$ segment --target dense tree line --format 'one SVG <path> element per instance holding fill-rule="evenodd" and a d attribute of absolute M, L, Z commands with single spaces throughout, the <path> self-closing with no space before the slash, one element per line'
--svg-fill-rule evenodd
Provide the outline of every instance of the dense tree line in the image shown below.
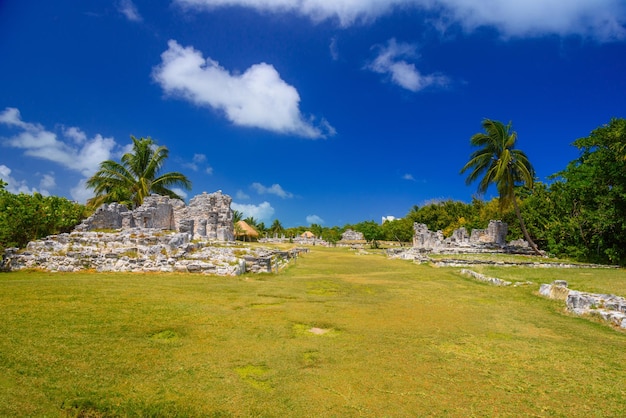
<path fill-rule="evenodd" d="M 577 140 L 572 144 L 580 150 L 580 156 L 551 177 L 548 183 L 532 181 L 527 176 L 533 172 L 524 154 L 510 153 L 515 136 L 508 125 L 484 123 L 486 134 L 472 137 L 473 143 L 481 148 L 472 155 L 464 170 L 473 170 L 467 181 L 477 180 L 483 175 L 478 191 L 485 191 L 484 185 L 495 184 L 500 196 L 487 202 L 476 197 L 469 203 L 450 200 L 429 203 L 421 207 L 415 206 L 402 218 L 380 224 L 372 220 L 342 226 L 325 227 L 317 224 L 285 229 L 277 219 L 268 227 L 251 217 L 244 219 L 263 236 L 295 237 L 308 230 L 330 243 L 339 241 L 343 232 L 350 228 L 363 233 L 365 239 L 373 244 L 379 241 L 411 242 L 414 222 L 426 224 L 433 231 L 442 230 L 445 236 L 450 236 L 456 228 L 465 227 L 468 231 L 485 228 L 492 219 L 502 220 L 509 225 L 509 240 L 525 237 L 523 225 L 527 226 L 527 235 L 541 249 L 553 255 L 582 261 L 626 265 L 626 119 L 612 119 L 609 123 L 592 131 L 589 136 Z M 69 231 L 85 217 L 85 207 L 61 197 L 10 193 L 3 188 L 7 185 L 0 180 L 0 249 L 13 246 L 24 247 L 29 241 L 52 234 Z M 135 152 L 150 158 L 136 159 L 141 162 L 159 160 L 154 166 L 160 168 L 167 153 L 155 157 L 155 147 L 151 140 L 134 140 Z M 105 174 L 109 167 L 104 163 L 95 177 L 102 186 L 103 197 L 111 198 L 121 186 L 113 185 Z M 494 153 L 513 159 L 499 166 L 495 164 L 499 159 Z M 521 161 L 521 171 L 505 171 Z M 134 161 L 129 154 L 124 161 L 129 164 Z M 173 180 L 187 180 L 176 173 Z M 138 162 L 136 172 L 146 167 Z M 159 171 L 149 168 L 150 177 Z M 243 214 L 235 212 L 235 219 L 241 219 Z M 493 176 L 497 172 L 503 176 Z M 526 222 L 518 222 L 522 217 Z"/>
<path fill-rule="evenodd" d="M 53 196 L 43 196 L 39 193 L 29 194 L 13 194 L 4 189 L 0 182 L 0 250 L 11 247 L 24 247 L 30 241 L 50 235 L 71 231 L 86 215 L 84 206 L 61 197 Z"/>

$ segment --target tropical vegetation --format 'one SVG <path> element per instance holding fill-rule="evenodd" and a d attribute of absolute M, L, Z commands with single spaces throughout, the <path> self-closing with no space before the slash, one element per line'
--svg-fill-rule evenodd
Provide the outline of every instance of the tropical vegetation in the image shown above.
<path fill-rule="evenodd" d="M 9 247 L 25 247 L 30 241 L 50 235 L 71 231 L 88 214 L 85 206 L 61 197 L 53 196 L 44 196 L 38 193 L 28 194 L 23 193 L 15 194 L 9 192 L 0 183 L 0 252 Z"/>
<path fill-rule="evenodd" d="M 555 256 L 588 262 L 626 265 L 626 119 L 615 119 L 573 142 L 581 155 L 544 183 L 532 178 L 532 166 L 524 153 L 514 148 L 517 136 L 508 125 L 489 120 L 483 121 L 484 133 L 475 134 L 470 141 L 480 148 L 472 154 L 462 172 L 469 172 L 468 182 L 479 180 L 479 192 L 494 184 L 500 196 L 488 201 L 475 197 L 470 203 L 451 200 L 433 201 L 411 207 L 404 217 L 380 224 L 372 220 L 340 226 L 325 226 L 317 224 L 285 228 L 277 218 L 268 227 L 251 216 L 244 219 L 263 237 L 281 236 L 296 237 L 308 230 L 330 243 L 336 243 L 347 229 L 359 230 L 371 244 L 388 241 L 404 245 L 412 240 L 414 222 L 426 224 L 433 231 L 441 230 L 448 237 L 456 228 L 463 227 L 469 230 L 486 228 L 490 219 L 500 219 L 509 225 L 509 240 L 525 237 L 543 251 Z M 90 179 L 102 193 L 90 202 L 93 207 L 98 201 L 118 201 L 132 205 L 138 204 L 147 194 L 148 184 L 151 191 L 173 196 L 160 187 L 173 185 L 176 179 L 183 179 L 181 185 L 191 185 L 181 173 L 158 174 L 168 153 L 166 147 L 157 147 L 151 139 L 133 139 L 133 152 L 126 154 L 120 163 L 110 161 L 102 163 L 100 171 Z M 68 231 L 87 214 L 85 207 L 58 197 L 46 197 L 39 195 L 12 194 L 5 189 L 6 183 L 0 180 L 0 247 L 23 246 L 29 241 L 53 233 Z M 234 210 L 234 221 L 243 220 L 244 214 Z"/>

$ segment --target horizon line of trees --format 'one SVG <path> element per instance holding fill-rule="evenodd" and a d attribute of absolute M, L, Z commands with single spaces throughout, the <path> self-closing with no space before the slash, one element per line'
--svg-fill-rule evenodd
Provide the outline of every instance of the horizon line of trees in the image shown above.
<path fill-rule="evenodd" d="M 484 132 L 471 136 L 471 144 L 478 147 L 460 173 L 469 172 L 467 184 L 479 180 L 478 193 L 484 193 L 490 185 L 495 185 L 500 197 L 487 201 L 474 197 L 471 203 L 451 200 L 411 208 L 405 217 L 380 224 L 372 220 L 340 226 L 325 227 L 317 224 L 285 229 L 277 218 L 270 226 L 235 211 L 235 221 L 243 220 L 258 231 L 261 236 L 279 236 L 294 237 L 308 230 L 330 243 L 337 242 L 346 229 L 362 232 L 367 242 L 385 241 L 412 242 L 414 222 L 426 224 L 433 231 L 442 230 L 446 237 L 459 227 L 485 229 L 490 219 L 500 219 L 509 225 L 508 240 L 521 238 L 552 255 L 588 262 L 626 265 L 626 118 L 612 118 L 610 122 L 593 130 L 589 136 L 578 139 L 572 144 L 580 150 L 580 156 L 549 178 L 549 183 L 537 182 L 532 166 L 524 153 L 514 147 L 517 137 L 511 126 L 487 119 L 483 121 Z M 168 153 L 166 148 L 157 146 L 150 138 L 133 139 L 133 152 L 123 155 L 121 164 L 111 161 L 101 162 L 101 168 L 88 182 L 96 192 L 96 197 L 90 201 L 91 206 L 84 206 L 61 197 L 9 193 L 0 178 L 0 250 L 13 246 L 22 247 L 32 240 L 56 233 L 68 232 L 94 209 L 94 204 L 115 201 L 137 206 L 145 196 L 153 192 L 170 195 L 166 190 L 175 184 L 188 189 L 192 183 L 181 173 L 160 173 Z"/>

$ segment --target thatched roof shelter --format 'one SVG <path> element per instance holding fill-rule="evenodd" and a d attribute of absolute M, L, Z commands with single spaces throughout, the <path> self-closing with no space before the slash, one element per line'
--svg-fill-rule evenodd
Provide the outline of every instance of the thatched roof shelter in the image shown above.
<path fill-rule="evenodd" d="M 303 239 L 304 238 L 310 239 L 315 237 L 315 236 L 312 232 L 307 230 L 308 231 L 306 231 L 300 235 Z"/>
<path fill-rule="evenodd" d="M 244 221 L 240 219 L 235 225 L 235 237 L 247 237 L 251 239 L 256 239 L 259 237 L 259 233 L 251 226 Z"/>

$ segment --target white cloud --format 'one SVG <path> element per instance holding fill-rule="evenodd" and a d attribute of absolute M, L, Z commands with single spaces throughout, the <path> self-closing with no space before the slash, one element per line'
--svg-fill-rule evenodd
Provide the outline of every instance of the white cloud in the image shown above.
<path fill-rule="evenodd" d="M 274 184 L 268 188 L 260 183 L 256 182 L 251 185 L 251 188 L 255 190 L 259 194 L 272 194 L 280 197 L 284 199 L 287 198 L 292 198 L 293 194 L 284 190 L 279 184 Z"/>
<path fill-rule="evenodd" d="M 250 196 L 246 194 L 246 193 L 241 190 L 237 190 L 236 194 L 236 198 L 239 200 L 245 200 L 250 199 Z"/>
<path fill-rule="evenodd" d="M 76 144 L 80 144 L 84 143 L 87 139 L 87 135 L 81 130 L 78 128 L 74 127 L 64 128 L 63 132 L 65 136 L 73 140 Z"/>
<path fill-rule="evenodd" d="M 425 0 L 251 0 L 174 0 L 185 8 L 205 9 L 209 10 L 219 7 L 237 6 L 248 7 L 263 11 L 279 13 L 289 12 L 307 16 L 316 22 L 335 18 L 344 27 L 373 20 L 397 10 L 415 9 L 427 11 L 431 15 L 435 15 L 435 25 L 450 25 L 457 24 L 467 31 L 472 31 L 481 26 L 489 26 L 497 28 L 504 37 L 535 36 L 554 34 L 562 36 L 579 35 L 603 41 L 626 38 L 626 5 L 623 0 Z"/>
<path fill-rule="evenodd" d="M 268 202 L 264 202 L 258 205 L 246 204 L 239 204 L 234 202 L 231 204 L 231 208 L 240 212 L 242 212 L 244 218 L 251 217 L 264 222 L 269 222 L 274 214 L 275 210 Z"/>
<path fill-rule="evenodd" d="M 439 0 L 447 10 L 450 21 L 460 24 L 467 31 L 472 31 L 481 26 L 489 26 L 497 28 L 504 37 L 515 37 L 538 36 L 549 34 L 554 34 L 562 36 L 579 35 L 605 41 L 626 38 L 626 29 L 623 25 L 626 21 L 626 4 L 621 0 L 526 0 L 522 1 L 500 0 L 473 1 L 463 0 Z"/>
<path fill-rule="evenodd" d="M 204 59 L 200 52 L 191 47 L 183 47 L 173 40 L 169 40 L 167 49 L 162 55 L 162 63 L 154 68 L 153 76 L 167 94 L 183 98 L 197 105 L 210 107 L 223 112 L 229 121 L 237 125 L 258 128 L 284 134 L 292 134 L 309 138 L 322 138 L 334 133 L 334 129 L 326 122 L 318 126 L 313 125 L 312 119 L 305 119 L 299 109 L 300 97 L 296 89 L 281 79 L 279 74 L 273 66 L 265 63 L 255 64 L 240 74 L 232 74 L 210 58 Z"/>
<path fill-rule="evenodd" d="M 415 181 L 415 179 L 412 174 L 408 173 L 407 173 L 402 176 L 402 177 L 404 180 Z"/>
<path fill-rule="evenodd" d="M 136 6 L 131 0 L 120 0 L 117 6 L 118 11 L 124 15 L 129 21 L 136 22 L 141 22 L 143 19 L 141 15 L 140 15 Z"/>
<path fill-rule="evenodd" d="M 48 174 L 43 174 L 42 178 L 40 181 L 40 189 L 45 190 L 52 189 L 56 187 L 56 181 L 54 176 L 52 172 Z"/>
<path fill-rule="evenodd" d="M 449 83 L 447 77 L 435 74 L 425 75 L 421 74 L 414 65 L 401 58 L 417 58 L 416 45 L 405 43 L 399 43 L 394 39 L 390 39 L 385 46 L 376 46 L 379 51 L 377 57 L 366 67 L 377 73 L 389 75 L 392 82 L 410 91 L 415 92 L 422 90 L 430 86 L 444 86 Z"/>
<path fill-rule="evenodd" d="M 39 193 L 45 196 L 51 195 L 48 189 L 55 187 L 56 184 L 53 176 L 48 174 L 42 176 L 39 189 L 33 187 L 29 187 L 26 180 L 18 180 L 11 175 L 12 171 L 8 166 L 1 164 L 0 167 L 0 177 L 6 184 L 5 188 L 9 193 L 18 194 L 22 193 L 27 194 Z"/>
<path fill-rule="evenodd" d="M 14 128 L 18 128 L 22 131 L 9 138 L 5 138 L 5 145 L 16 148 L 23 149 L 25 155 L 55 162 L 66 168 L 79 172 L 85 176 L 90 176 L 98 169 L 100 162 L 110 159 L 113 150 L 117 145 L 113 139 L 103 137 L 99 134 L 77 145 L 76 140 L 80 137 L 79 130 L 64 130 L 65 138 L 70 142 L 59 139 L 56 133 L 47 130 L 39 124 L 24 122 L 21 118 L 19 110 L 14 108 L 6 108 L 0 115 L 0 122 Z"/>
<path fill-rule="evenodd" d="M 318 225 L 324 224 L 324 220 L 320 217 L 317 215 L 308 215 L 306 218 L 306 222 L 309 224 L 320 224 Z"/>
<path fill-rule="evenodd" d="M 194 154 L 193 159 L 192 157 L 192 162 L 184 163 L 183 162 L 183 166 L 190 169 L 194 171 L 198 171 L 199 170 L 199 166 L 205 164 L 207 160 L 207 158 L 205 154 Z M 205 173 L 209 174 L 209 175 L 213 174 L 213 169 L 212 167 L 207 165 L 208 166 L 204 169 Z"/>
<path fill-rule="evenodd" d="M 70 189 L 70 195 L 75 201 L 83 204 L 94 195 L 92 190 L 86 187 L 86 179 L 81 179 L 76 186 Z"/>

